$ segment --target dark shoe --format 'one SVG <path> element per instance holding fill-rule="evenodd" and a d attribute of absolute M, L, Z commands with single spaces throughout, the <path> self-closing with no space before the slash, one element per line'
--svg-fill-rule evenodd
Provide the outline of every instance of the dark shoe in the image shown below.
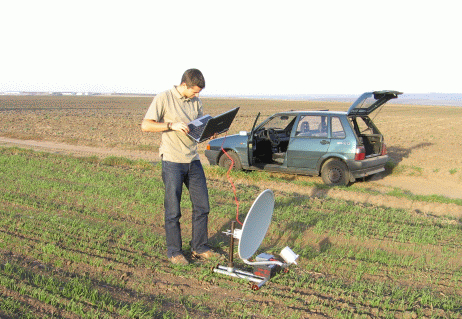
<path fill-rule="evenodd" d="M 175 256 L 168 259 L 170 260 L 172 264 L 181 265 L 189 265 L 189 261 L 186 259 L 184 255 L 180 254 L 180 255 Z"/>
<path fill-rule="evenodd" d="M 220 254 L 215 252 L 211 250 L 208 250 L 208 251 L 201 253 L 197 253 L 194 251 L 192 251 L 192 256 L 196 258 L 205 259 L 218 258 L 222 256 Z"/>

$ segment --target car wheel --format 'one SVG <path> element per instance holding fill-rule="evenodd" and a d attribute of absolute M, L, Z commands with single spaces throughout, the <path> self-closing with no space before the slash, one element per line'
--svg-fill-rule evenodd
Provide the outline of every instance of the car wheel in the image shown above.
<path fill-rule="evenodd" d="M 349 180 L 350 174 L 348 169 L 345 163 L 339 160 L 335 159 L 331 159 L 326 162 L 323 166 L 321 170 L 321 176 L 323 181 L 326 185 L 335 186 L 346 186 L 349 184 Z"/>
<path fill-rule="evenodd" d="M 240 160 L 239 157 L 236 152 L 232 151 L 227 151 L 227 153 L 229 156 L 229 157 L 224 153 L 220 156 L 219 161 L 219 166 L 228 169 L 232 163 L 232 162 L 230 159 L 231 157 L 234 162 L 234 166 L 233 169 L 237 170 L 241 170 L 242 169 L 242 165 Z"/>

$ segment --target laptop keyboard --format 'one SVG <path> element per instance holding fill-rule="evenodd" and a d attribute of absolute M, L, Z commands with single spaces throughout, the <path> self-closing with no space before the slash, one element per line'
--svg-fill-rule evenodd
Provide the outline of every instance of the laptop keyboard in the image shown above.
<path fill-rule="evenodd" d="M 192 136 L 193 136 L 198 139 L 200 137 L 205 126 L 205 123 L 204 125 L 198 126 L 193 125 L 189 125 L 190 132 L 188 133 Z"/>

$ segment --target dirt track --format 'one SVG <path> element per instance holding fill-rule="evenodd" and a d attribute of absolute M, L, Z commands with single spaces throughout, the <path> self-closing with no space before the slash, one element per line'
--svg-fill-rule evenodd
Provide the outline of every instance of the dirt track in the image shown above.
<path fill-rule="evenodd" d="M 404 176 L 397 176 L 380 174 L 365 182 L 358 181 L 355 185 L 358 187 L 376 190 L 384 195 L 373 195 L 356 192 L 345 191 L 336 189 L 323 190 L 304 187 L 294 187 L 293 191 L 313 196 L 327 196 L 356 202 L 367 203 L 387 207 L 409 209 L 414 210 L 419 213 L 438 215 L 451 215 L 462 219 L 462 208 L 454 204 L 426 203 L 411 200 L 403 198 L 397 198 L 385 195 L 389 191 L 397 187 L 418 195 L 429 195 L 433 194 L 445 196 L 453 198 L 462 198 L 462 185 L 454 181 L 428 177 Z M 102 158 L 110 156 L 118 156 L 133 159 L 143 159 L 148 161 L 155 162 L 159 160 L 158 152 L 147 152 L 132 150 L 128 151 L 115 148 L 110 148 L 83 146 L 47 141 L 24 140 L 0 137 L 0 146 L 14 146 L 58 154 L 71 154 L 75 156 L 97 156 Z M 308 180 L 317 180 L 321 183 L 320 177 L 299 176 L 298 178 Z M 285 191 L 279 185 L 275 184 L 271 188 L 278 190 Z M 208 164 L 201 153 L 201 159 L 204 165 Z"/>

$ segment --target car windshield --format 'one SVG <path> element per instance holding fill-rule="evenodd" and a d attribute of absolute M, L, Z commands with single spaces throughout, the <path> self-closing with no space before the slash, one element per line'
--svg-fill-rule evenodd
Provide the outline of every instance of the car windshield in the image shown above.
<path fill-rule="evenodd" d="M 296 116 L 292 115 L 276 115 L 265 122 L 261 124 L 259 129 L 266 129 L 270 128 L 280 130 L 287 130 L 285 129 L 289 127 L 289 125 L 293 125 L 294 120 Z"/>

